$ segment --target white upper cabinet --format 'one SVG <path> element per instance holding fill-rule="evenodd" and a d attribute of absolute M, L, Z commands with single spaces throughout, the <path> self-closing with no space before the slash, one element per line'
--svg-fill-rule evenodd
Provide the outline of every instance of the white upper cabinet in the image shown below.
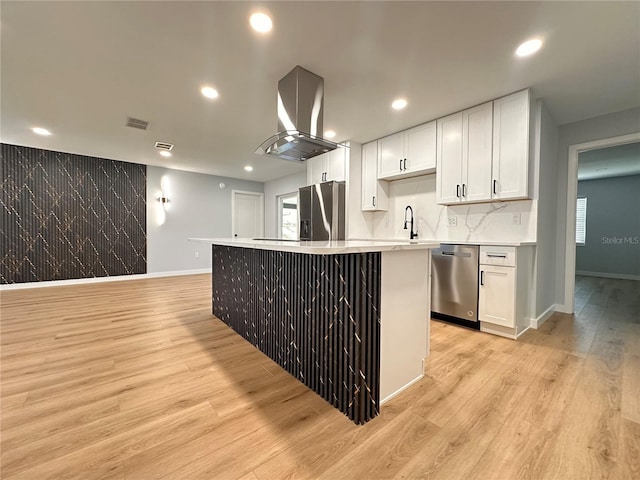
<path fill-rule="evenodd" d="M 492 188 L 493 198 L 499 200 L 528 198 L 529 123 L 530 113 L 530 102 L 529 89 L 499 99 L 494 101 L 493 134 L 493 181 Z"/>
<path fill-rule="evenodd" d="M 390 180 L 433 173 L 436 167 L 436 122 L 431 122 L 378 140 L 378 178 Z"/>
<path fill-rule="evenodd" d="M 310 185 L 334 180 L 337 181 L 345 181 L 345 175 L 347 148 L 339 147 L 334 150 L 312 158 L 307 161 L 307 184 Z"/>
<path fill-rule="evenodd" d="M 307 184 L 310 185 L 323 182 L 326 170 L 327 164 L 327 154 L 323 154 L 312 158 L 306 161 L 307 167 Z"/>
<path fill-rule="evenodd" d="M 362 146 L 362 198 L 361 209 L 365 211 L 388 210 L 388 182 L 383 180 L 378 180 L 378 142 L 375 141 Z"/>
<path fill-rule="evenodd" d="M 346 177 L 345 176 L 347 156 L 349 149 L 344 147 L 339 147 L 328 153 L 327 164 L 327 170 L 326 181 L 344 181 Z"/>
<path fill-rule="evenodd" d="M 461 202 L 476 202 L 491 199 L 492 149 L 492 135 L 493 119 L 492 115 L 493 103 L 489 102 L 463 112 L 463 123 L 462 144 L 463 150 Z"/>
<path fill-rule="evenodd" d="M 446 204 L 459 203 L 461 196 L 462 158 L 462 134 L 463 130 L 462 121 L 463 116 L 461 112 L 441 119 L 437 120 L 437 156 L 436 179 L 436 195 L 437 203 Z"/>
<path fill-rule="evenodd" d="M 527 198 L 529 137 L 529 91 L 525 90 L 438 120 L 437 179 L 436 197 L 439 204 L 472 203 L 500 200 L 507 200 Z"/>
<path fill-rule="evenodd" d="M 492 103 L 490 102 L 438 120 L 438 142 L 436 196 L 438 204 L 449 204 L 490 200 L 491 192 L 492 113 Z"/>
<path fill-rule="evenodd" d="M 404 143 L 404 133 L 401 132 L 378 140 L 378 153 L 379 157 L 378 168 L 378 178 L 392 178 L 403 174 Z"/>

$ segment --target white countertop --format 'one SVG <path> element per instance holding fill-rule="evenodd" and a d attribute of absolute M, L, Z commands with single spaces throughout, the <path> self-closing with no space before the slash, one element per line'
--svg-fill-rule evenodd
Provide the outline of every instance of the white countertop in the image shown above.
<path fill-rule="evenodd" d="M 441 243 L 427 240 L 419 240 L 415 241 L 403 240 L 384 241 L 374 240 L 345 240 L 323 241 L 294 241 L 272 240 L 256 240 L 248 238 L 189 238 L 190 241 L 204 243 L 227 246 L 302 253 L 315 254 L 335 254 L 356 253 L 427 249 L 438 248 Z"/>
<path fill-rule="evenodd" d="M 514 247 L 536 245 L 537 242 L 533 241 L 474 241 L 452 240 L 418 239 L 418 242 L 422 242 L 436 244 L 468 245 L 489 246 L 512 246 Z M 375 241 L 382 242 L 396 242 L 409 241 L 405 239 L 375 239 Z"/>

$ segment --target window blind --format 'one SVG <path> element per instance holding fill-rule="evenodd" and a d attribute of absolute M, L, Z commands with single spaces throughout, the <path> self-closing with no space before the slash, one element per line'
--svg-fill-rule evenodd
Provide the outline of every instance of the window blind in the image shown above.
<path fill-rule="evenodd" d="M 576 245 L 585 245 L 586 235 L 586 221 L 587 199 L 586 197 L 577 197 L 576 218 Z"/>

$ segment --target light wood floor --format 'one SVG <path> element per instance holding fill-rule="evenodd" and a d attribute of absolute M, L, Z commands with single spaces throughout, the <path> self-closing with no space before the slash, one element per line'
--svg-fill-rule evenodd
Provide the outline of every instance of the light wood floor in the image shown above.
<path fill-rule="evenodd" d="M 640 479 L 640 282 L 579 278 L 577 285 L 577 316 L 555 314 L 539 331 L 528 331 L 518 342 L 432 321 L 432 353 L 427 366 L 427 377 L 388 403 L 380 416 L 364 426 L 356 426 L 210 315 L 210 278 L 205 275 L 3 292 L 1 311 L 1 478 L 6 479 L 188 479 L 377 478 L 490 479 Z"/>

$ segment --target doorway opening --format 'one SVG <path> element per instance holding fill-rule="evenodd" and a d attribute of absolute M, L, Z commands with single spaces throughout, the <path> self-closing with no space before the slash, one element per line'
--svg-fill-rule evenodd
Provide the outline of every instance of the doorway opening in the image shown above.
<path fill-rule="evenodd" d="M 289 240 L 298 240 L 298 193 L 296 192 L 280 195 L 277 197 L 278 219 L 278 231 L 277 236 L 282 239 Z"/>
<path fill-rule="evenodd" d="M 565 243 L 565 286 L 563 312 L 568 313 L 575 313 L 576 262 L 576 248 L 584 248 L 577 245 L 577 230 L 578 182 L 579 156 L 584 153 L 605 148 L 640 142 L 640 132 L 632 134 L 604 139 L 573 145 L 569 146 L 567 196 L 567 201 Z M 589 226 L 581 225 L 588 230 Z"/>

